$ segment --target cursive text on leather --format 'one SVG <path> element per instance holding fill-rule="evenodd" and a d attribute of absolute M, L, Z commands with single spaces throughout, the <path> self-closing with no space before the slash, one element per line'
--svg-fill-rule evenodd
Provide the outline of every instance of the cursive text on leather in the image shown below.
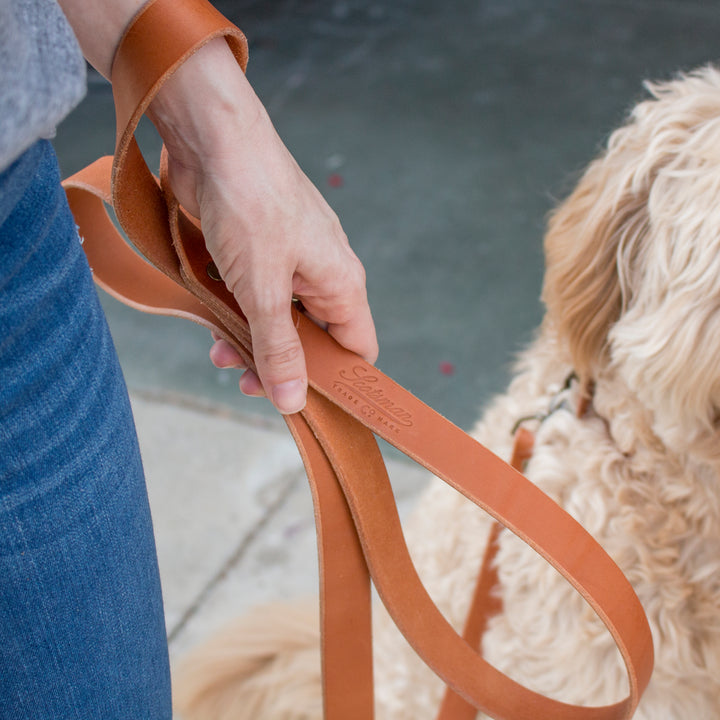
<path fill-rule="evenodd" d="M 356 366 L 350 370 L 342 370 L 339 374 L 339 379 L 333 383 L 334 390 L 340 394 L 347 401 L 358 407 L 361 414 L 366 417 L 380 423 L 388 429 L 397 433 L 404 427 L 413 427 L 412 414 L 391 399 L 381 385 L 378 377 L 372 373 L 369 368 L 362 366 Z"/>

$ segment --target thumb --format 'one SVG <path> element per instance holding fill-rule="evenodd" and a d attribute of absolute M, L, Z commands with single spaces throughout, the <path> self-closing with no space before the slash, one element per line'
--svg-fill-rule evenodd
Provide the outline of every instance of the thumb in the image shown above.
<path fill-rule="evenodd" d="M 298 412 L 305 406 L 307 391 L 307 374 L 302 346 L 293 322 L 289 304 L 285 309 L 268 316 L 259 315 L 247 317 L 251 332 L 254 359 L 258 376 L 267 396 L 280 413 L 287 414 Z"/>

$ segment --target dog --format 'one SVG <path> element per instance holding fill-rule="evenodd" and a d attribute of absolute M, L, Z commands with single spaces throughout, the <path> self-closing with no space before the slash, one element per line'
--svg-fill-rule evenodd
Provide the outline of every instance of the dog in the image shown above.
<path fill-rule="evenodd" d="M 546 269 L 542 293 L 546 314 L 531 344 L 520 356 L 508 391 L 493 401 L 471 434 L 501 457 L 510 457 L 513 427 L 521 420 L 535 433 L 535 450 L 525 469 L 526 476 L 559 503 L 599 541 L 630 580 L 649 618 L 655 650 L 655 671 L 635 717 L 642 720 L 716 720 L 720 715 L 720 69 L 709 65 L 661 83 L 646 83 L 647 92 L 582 176 L 572 193 L 550 216 L 544 242 Z M 491 620 L 481 644 L 484 657 L 499 669 L 534 690 L 566 702 L 588 705 L 610 704 L 627 696 L 627 682 L 621 659 L 601 621 L 553 569 L 510 533 L 503 531 L 496 560 L 503 611 Z M 317 606 L 263 607 L 188 659 L 176 680 L 176 704 L 184 720 L 321 720 Z M 461 630 L 492 523 L 482 511 L 438 480 L 431 481 L 407 527 L 407 541 L 419 572 L 435 602 L 456 628 Z M 445 688 L 402 639 L 380 607 L 375 622 L 376 699 L 378 720 L 431 720 Z"/>

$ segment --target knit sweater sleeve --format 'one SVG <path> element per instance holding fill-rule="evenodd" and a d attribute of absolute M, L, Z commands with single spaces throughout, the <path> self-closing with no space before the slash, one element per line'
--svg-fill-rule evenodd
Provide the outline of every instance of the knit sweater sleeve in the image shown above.
<path fill-rule="evenodd" d="M 86 89 L 86 66 L 80 49 L 70 26 L 55 0 L 0 0 L 0 172 L 8 166 L 39 138 L 53 137 L 57 124 L 83 99 Z"/>

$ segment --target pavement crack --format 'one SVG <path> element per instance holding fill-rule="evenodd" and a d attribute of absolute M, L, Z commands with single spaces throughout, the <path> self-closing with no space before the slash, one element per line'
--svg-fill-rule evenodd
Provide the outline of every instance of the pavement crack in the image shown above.
<path fill-rule="evenodd" d="M 178 638 L 215 590 L 244 557 L 248 549 L 270 522 L 278 513 L 291 493 L 305 475 L 294 470 L 281 474 L 277 480 L 281 486 L 275 498 L 269 504 L 266 511 L 260 519 L 242 539 L 240 543 L 197 594 L 168 634 L 168 644 L 171 644 Z"/>

